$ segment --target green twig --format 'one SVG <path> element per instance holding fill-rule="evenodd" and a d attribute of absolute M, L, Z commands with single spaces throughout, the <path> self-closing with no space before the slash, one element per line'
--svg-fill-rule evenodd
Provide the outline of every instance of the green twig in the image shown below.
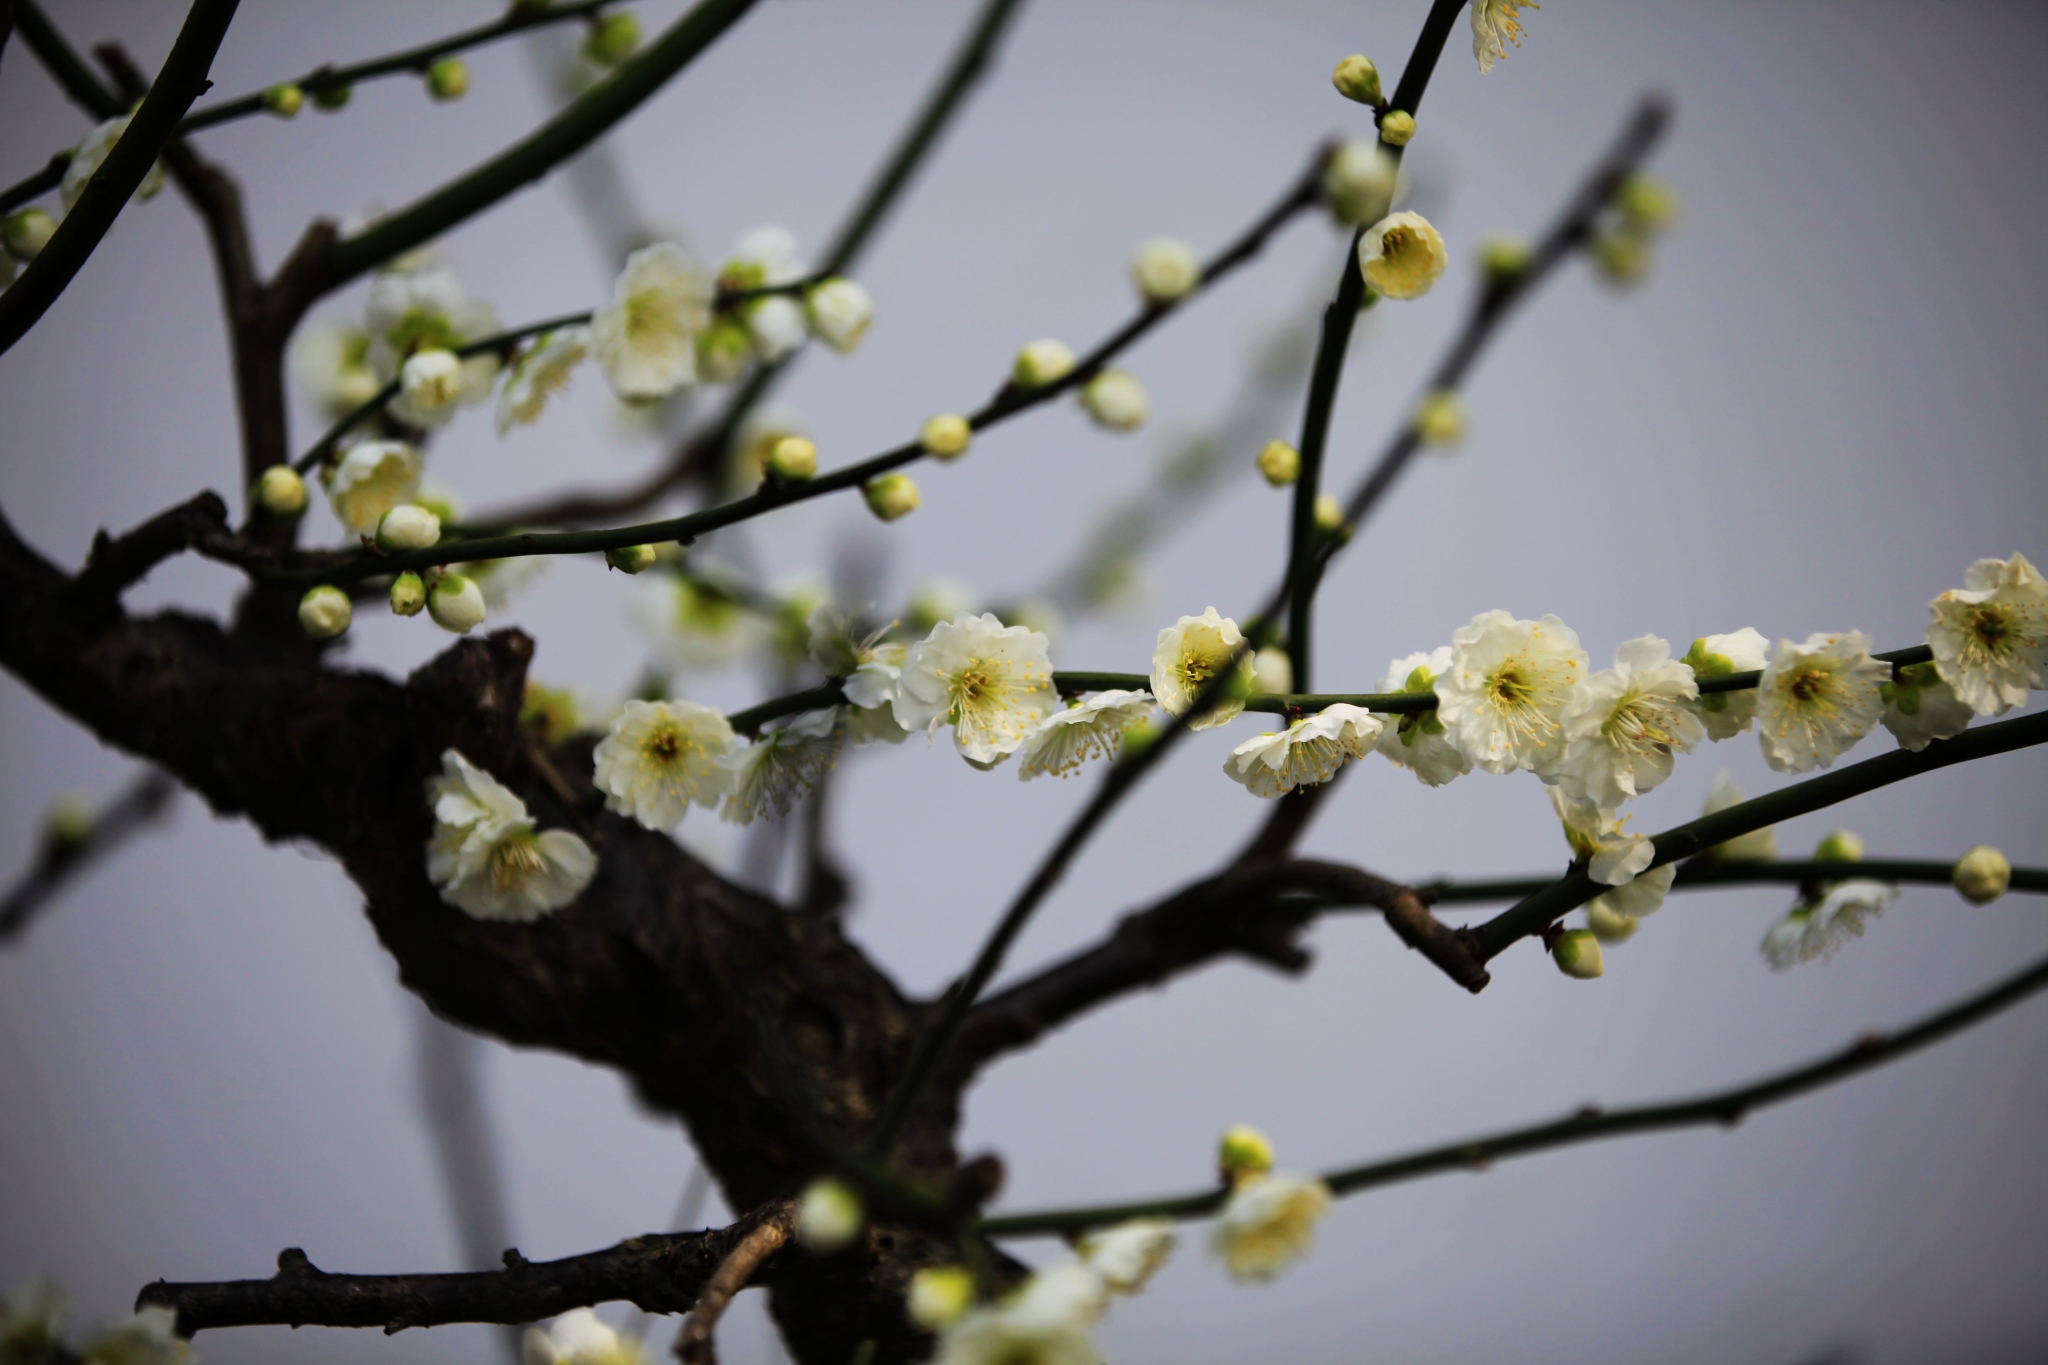
<path fill-rule="evenodd" d="M 1839 861 L 1758 861 L 1708 858 L 1683 861 L 1675 874 L 1674 889 L 1756 884 L 1804 885 L 1853 877 L 1908 884 L 1951 885 L 1956 864 L 1937 860 L 1861 859 L 1849 864 Z M 1415 889 L 1436 906 L 1507 900 L 1518 900 L 1549 888 L 1558 878 L 1547 876 L 1420 884 Z M 2010 891 L 2048 894 L 2048 868 L 2012 868 Z"/>

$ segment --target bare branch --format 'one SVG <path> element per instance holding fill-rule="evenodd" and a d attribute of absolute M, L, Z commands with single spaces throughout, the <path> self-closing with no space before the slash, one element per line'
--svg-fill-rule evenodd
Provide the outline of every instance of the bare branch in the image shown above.
<path fill-rule="evenodd" d="M 758 1220 L 738 1241 L 703 1286 L 676 1343 L 675 1352 L 684 1365 L 716 1365 L 714 1329 L 734 1297 L 754 1279 L 768 1259 L 791 1239 L 795 1225 L 794 1205 L 783 1200 L 758 1216 Z"/>
<path fill-rule="evenodd" d="M 35 916 L 66 883 L 126 845 L 130 838 L 157 823 L 167 811 L 177 788 L 164 774 L 150 770 L 95 814 L 82 839 L 46 838 L 36 860 L 13 887 L 0 896 L 0 946 L 18 938 Z"/>

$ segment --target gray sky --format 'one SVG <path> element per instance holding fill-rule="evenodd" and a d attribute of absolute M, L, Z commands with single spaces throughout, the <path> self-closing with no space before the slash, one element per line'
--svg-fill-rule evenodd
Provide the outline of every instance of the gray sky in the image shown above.
<path fill-rule="evenodd" d="M 1348 371 L 1330 453 L 1340 481 L 1367 464 L 1462 314 L 1483 233 L 1538 228 L 1645 87 L 1672 93 L 1679 121 L 1657 164 L 1685 205 L 1646 288 L 1619 297 L 1573 267 L 1513 323 L 1474 376 L 1467 445 L 1419 465 L 1323 588 L 1318 685 L 1361 687 L 1487 608 L 1562 615 L 1600 664 L 1629 636 L 1864 629 L 1888 648 L 1920 639 L 1926 603 L 1982 554 L 2042 559 L 2045 280 L 2037 265 L 2048 19 L 2024 6 L 1557 4 L 1529 16 L 1526 45 L 1482 80 L 1459 32 L 1431 89 L 1410 163 L 1456 263 L 1427 299 L 1372 314 Z M 1868 1361 L 2037 1359 L 2048 1339 L 2048 1182 L 2040 1178 L 2048 1009 L 2037 1002 L 1894 1068 L 1720 1130 L 1581 1148 L 1369 1194 L 1339 1205 L 1315 1255 L 1272 1288 L 1237 1289 L 1203 1258 L 1199 1226 L 1151 1293 L 1117 1309 L 1103 1340 L 1113 1361 L 1798 1361 L 1841 1347 Z M 184 799 L 174 823 L 77 888 L 0 967 L 0 1284 L 46 1269 L 69 1285 L 86 1320 L 117 1314 L 147 1279 L 262 1276 L 286 1244 L 331 1270 L 439 1270 L 460 1256 L 411 1091 L 412 1004 L 331 861 L 261 841 Z M 1004 1154 L 1009 1208 L 1199 1185 L 1222 1126 L 1257 1122 L 1296 1169 L 1337 1164 L 1569 1111 L 1728 1084 L 1924 1012 L 2048 950 L 2042 905 L 2016 898 L 1982 910 L 1921 888 L 1832 963 L 1774 976 L 1755 948 L 1786 896 L 1766 889 L 1682 895 L 1585 985 L 1518 947 L 1471 999 L 1361 916 L 1320 925 L 1305 981 L 1229 963 L 1089 1019 L 992 1073 L 971 1097 L 964 1146 Z M 1024 339 L 1094 340 L 1128 314 L 1127 253 L 1159 232 L 1213 247 L 1253 217 L 1324 134 L 1367 126 L 1327 85 L 1336 59 L 1361 49 L 1397 72 L 1422 4 L 1032 3 L 999 65 L 862 270 L 881 312 L 856 357 L 806 356 L 786 393 L 833 465 L 902 440 L 928 412 L 979 402 Z M 46 553 L 75 564 L 96 526 L 124 527 L 205 485 L 232 490 L 238 449 L 209 265 L 192 215 L 170 194 L 130 210 L 37 332 L 0 362 L 0 506 Z M 964 4 L 771 2 L 611 137 L 647 212 L 711 253 L 766 220 L 817 244 L 864 181 L 968 16 Z M 1167 433 L 1216 419 L 1264 329 L 1328 286 L 1334 232 L 1303 220 L 1245 272 L 1130 354 L 1159 420 L 1132 438 L 1096 433 L 1069 404 L 1010 424 L 953 467 L 918 470 L 925 508 L 881 534 L 853 500 L 820 500 L 766 523 L 752 541 L 774 581 L 826 571 L 832 544 L 863 535 L 887 545 L 890 591 L 944 573 L 992 597 L 1034 585 L 1081 543 L 1091 509 L 1146 482 Z M 913 991 L 949 978 L 1088 787 L 980 774 L 917 741 L 847 763 L 834 834 L 861 878 L 855 933 Z M 436 107 L 405 79 L 362 88 L 345 115 L 229 125 L 202 140 L 244 180 L 265 264 L 278 261 L 309 217 L 401 203 L 505 143 L 547 106 L 517 45 L 475 54 L 470 98 Z M 687 1144 L 600 1070 L 490 1044 L 487 1067 L 519 1247 L 534 1259 L 585 1250 L 662 1223 L 691 1164 Z M 1216 770 L 1249 721 L 1192 742 L 1097 841 L 1016 949 L 1019 970 L 1093 938 L 1118 914 L 1202 872 L 1264 812 Z M 1435 792 L 1375 763 L 1348 780 L 1307 846 L 1400 877 L 1539 872 L 1566 856 L 1537 782 L 1476 776 Z M 1206 605 L 1246 614 L 1278 571 L 1286 499 L 1241 479 L 1148 564 L 1151 595 L 1129 616 L 1078 624 L 1055 645 L 1061 667 L 1142 670 L 1157 627 Z M 1888 790 L 1780 831 L 1788 855 L 1844 824 L 1884 855 L 1951 857 L 1979 841 L 2041 863 L 2044 765 L 2023 752 Z M 481 507 L 556 484 L 622 482 L 658 457 L 586 371 L 543 423 L 500 443 L 481 413 L 458 421 L 434 451 L 432 472 Z M 612 274 L 556 177 L 449 236 L 448 257 L 510 323 L 592 305 Z M 481 21 L 491 4 L 291 6 L 250 0 L 215 64 L 225 94 Z M 8 679 L 0 682 L 0 868 L 25 859 L 44 803 L 64 789 L 109 794 L 131 767 Z M 617 693 L 641 666 L 622 578 L 558 563 L 510 614 L 538 638 L 537 677 Z M 480 1361 L 493 1346 L 481 1328 L 404 1335 L 271 1328 L 202 1336 L 208 1362 Z M 19 46 L 0 68 L 1 179 L 23 176 L 84 128 Z M 1637 818 L 1652 830 L 1689 818 L 1720 767 L 1753 793 L 1779 785 L 1746 736 L 1686 761 Z M 152 65 L 175 32 L 176 7 L 73 2 L 52 9 L 80 45 L 118 35 Z M 403 671 L 446 643 L 430 626 L 364 613 L 352 659 Z M 223 607 L 234 583 L 219 567 L 184 560 L 161 569 L 130 601 Z M 752 1305 L 725 1346 L 739 1365 L 778 1358 Z M 722 706 L 761 695 L 737 673 L 692 688 Z M 725 830 L 692 815 L 685 840 L 727 856 Z M 321 311 L 356 314 L 360 288 Z"/>

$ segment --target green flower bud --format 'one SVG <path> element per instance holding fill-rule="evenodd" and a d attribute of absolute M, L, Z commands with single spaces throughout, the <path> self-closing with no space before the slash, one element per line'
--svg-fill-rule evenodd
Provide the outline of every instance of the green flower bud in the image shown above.
<path fill-rule="evenodd" d="M 1496 285 L 1503 284 L 1518 278 L 1529 269 L 1533 256 L 1532 248 L 1525 240 L 1513 236 L 1495 235 L 1482 242 L 1480 253 L 1480 264 L 1488 280 Z"/>
<path fill-rule="evenodd" d="M 435 62 L 426 70 L 425 77 L 428 91 L 435 100 L 445 102 L 461 98 L 470 89 L 470 79 L 466 64 L 460 57 L 447 57 Z"/>
<path fill-rule="evenodd" d="M 304 512 L 308 504 L 308 494 L 302 477 L 288 465 L 278 464 L 266 469 L 256 483 L 252 497 L 265 513 L 278 518 L 295 518 Z"/>
<path fill-rule="evenodd" d="M 1274 439 L 1262 448 L 1257 458 L 1257 468 L 1268 483 L 1276 488 L 1292 485 L 1299 477 L 1300 455 L 1294 446 L 1282 440 Z"/>
<path fill-rule="evenodd" d="M 1219 1143 L 1218 1164 L 1220 1177 L 1226 1185 L 1233 1185 L 1246 1177 L 1267 1175 L 1273 1170 L 1275 1159 L 1274 1149 L 1269 1139 L 1260 1131 L 1247 1125 L 1236 1125 L 1226 1131 Z"/>
<path fill-rule="evenodd" d="M 263 93 L 262 102 L 266 111 L 281 118 L 288 119 L 294 118 L 301 110 L 305 102 L 304 91 L 296 84 L 287 82 L 271 86 Z"/>
<path fill-rule="evenodd" d="M 312 100 L 316 108 L 324 112 L 333 112 L 342 109 L 349 103 L 352 96 L 352 85 L 340 84 L 321 88 L 313 93 Z"/>
<path fill-rule="evenodd" d="M 641 32 L 637 18 L 631 11 L 612 11 L 600 15 L 591 22 L 582 47 L 583 56 L 597 66 L 608 68 L 615 67 L 632 55 L 639 45 Z"/>
<path fill-rule="evenodd" d="M 1333 83 L 1338 92 L 1348 99 L 1367 105 L 1378 105 L 1382 99 L 1380 77 L 1374 63 L 1364 55 L 1352 54 L 1338 63 L 1333 74 Z"/>
<path fill-rule="evenodd" d="M 34 260 L 55 233 L 57 226 L 55 218 L 42 208 L 28 207 L 19 210 L 8 216 L 0 236 L 8 254 L 25 264 Z"/>
<path fill-rule="evenodd" d="M 393 580 L 389 593 L 389 603 L 392 611 L 399 616 L 410 617 L 419 614 L 427 605 L 427 589 L 421 576 L 412 570 L 400 574 Z"/>
<path fill-rule="evenodd" d="M 352 618 L 352 605 L 347 595 L 336 587 L 322 585 L 309 590 L 302 598 L 298 608 L 298 618 L 305 633 L 315 639 L 329 639 L 340 635 L 348 629 Z"/>
<path fill-rule="evenodd" d="M 641 544 L 604 550 L 604 558 L 609 568 L 631 575 L 636 575 L 655 564 L 657 560 L 657 552 L 653 544 Z"/>
<path fill-rule="evenodd" d="M 817 456 L 815 444 L 803 436 L 788 436 L 779 440 L 771 450 L 768 465 L 781 479 L 792 481 L 808 480 L 817 473 Z"/>
<path fill-rule="evenodd" d="M 1604 971 L 1600 941 L 1590 929 L 1566 930 L 1558 935 L 1552 948 L 1553 959 L 1563 973 L 1575 979 L 1592 979 L 1600 977 Z"/>
<path fill-rule="evenodd" d="M 920 441 L 925 450 L 937 459 L 951 460 L 966 452 L 971 442 L 972 429 L 966 417 L 953 413 L 942 413 L 933 416 L 924 423 L 920 435 Z"/>
<path fill-rule="evenodd" d="M 1853 862 L 1863 860 L 1865 849 L 1864 841 L 1855 833 L 1844 830 L 1837 830 L 1829 834 L 1819 842 L 1813 855 L 1813 861 L 1834 861 Z"/>
<path fill-rule="evenodd" d="M 797 1234 L 803 1245 L 813 1253 L 828 1254 L 846 1248 L 860 1235 L 864 1226 L 864 1211 L 858 1194 L 838 1179 L 824 1178 L 813 1182 L 804 1192 L 798 1209 Z"/>
<path fill-rule="evenodd" d="M 915 510 L 920 505 L 921 499 L 917 484 L 906 474 L 888 473 L 871 480 L 865 485 L 864 492 L 869 509 L 880 519 L 886 522 L 897 520 Z"/>
<path fill-rule="evenodd" d="M 1379 127 L 1381 141 L 1390 146 L 1403 147 L 1411 141 L 1416 131 L 1416 124 L 1412 115 L 1406 111 L 1394 110 L 1382 116 Z"/>

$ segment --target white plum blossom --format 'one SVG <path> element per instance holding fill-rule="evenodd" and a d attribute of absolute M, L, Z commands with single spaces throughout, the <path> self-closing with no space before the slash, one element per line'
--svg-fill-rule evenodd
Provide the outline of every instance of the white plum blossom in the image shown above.
<path fill-rule="evenodd" d="M 1091 758 L 1113 759 L 1119 751 L 1125 732 L 1149 719 L 1156 705 L 1151 694 L 1143 690 L 1111 689 L 1095 693 L 1087 699 L 1049 713 L 1036 726 L 1021 746 L 1019 774 L 1021 781 L 1048 774 L 1067 778 Z"/>
<path fill-rule="evenodd" d="M 371 340 L 367 331 L 351 325 L 325 322 L 303 328 L 293 340 L 290 359 L 293 378 L 328 421 L 337 420 L 355 411 L 376 396 L 382 383 L 366 359 Z"/>
<path fill-rule="evenodd" d="M 1696 638 L 1682 661 L 1693 671 L 1696 679 L 1711 679 L 1736 673 L 1760 670 L 1768 663 L 1769 645 L 1765 637 L 1753 628 L 1745 627 L 1739 631 Z M 1757 708 L 1757 691 L 1753 688 L 1703 693 L 1696 704 L 1708 737 L 1719 743 L 1749 729 Z"/>
<path fill-rule="evenodd" d="M 1730 839 L 1707 850 L 1713 858 L 1740 861 L 1771 861 L 1779 857 L 1775 829 L 1769 825 Z M 1702 816 L 1715 814 L 1741 803 L 1747 798 L 1724 769 L 1716 777 L 1703 804 Z"/>
<path fill-rule="evenodd" d="M 688 700 L 657 702 L 634 700 L 626 702 L 594 754 L 594 783 L 606 796 L 606 805 L 651 830 L 670 831 L 680 824 L 691 802 L 708 808 L 716 805 L 729 788 L 733 774 L 723 761 L 733 750 L 738 740 L 722 712 Z"/>
<path fill-rule="evenodd" d="M 1294 722 L 1280 732 L 1262 734 L 1235 747 L 1224 762 L 1224 773 L 1260 797 L 1273 800 L 1298 787 L 1316 785 L 1330 780 L 1347 761 L 1371 753 L 1383 727 L 1380 719 L 1361 707 L 1340 702 Z"/>
<path fill-rule="evenodd" d="M 752 744 L 727 755 L 722 761 L 731 774 L 730 788 L 720 812 L 723 821 L 744 826 L 771 813 L 780 819 L 814 787 L 824 772 L 833 765 L 845 734 L 837 710 L 830 709 L 800 714 L 779 728 L 761 733 Z"/>
<path fill-rule="evenodd" d="M 2021 553 L 2007 560 L 1979 559 L 1966 572 L 1964 589 L 1945 592 L 1930 604 L 1933 619 L 1927 634 L 1937 668 L 1956 696 L 1980 715 L 1998 715 L 2027 702 L 2027 692 L 2048 686 L 2048 582 Z"/>
<path fill-rule="evenodd" d="M 452 350 L 500 331 L 500 319 L 491 304 L 470 297 L 451 267 L 431 250 L 421 249 L 390 263 L 373 277 L 365 304 L 365 330 L 370 338 L 363 359 L 381 383 L 400 377 L 405 360 L 420 350 Z M 501 363 L 496 353 L 489 351 L 461 360 L 461 404 L 473 405 L 487 399 Z"/>
<path fill-rule="evenodd" d="M 792 285 L 807 273 L 790 230 L 772 224 L 751 229 L 740 238 L 718 273 L 718 285 L 722 290 L 741 291 Z M 804 306 L 787 294 L 773 294 L 739 303 L 737 312 L 753 350 L 764 360 L 773 361 L 798 348 L 808 335 Z M 708 378 L 731 378 L 730 373 Z"/>
<path fill-rule="evenodd" d="M 176 1334 L 176 1311 L 163 1305 L 151 1305 L 137 1310 L 128 1317 L 102 1328 L 79 1349 L 78 1356 L 88 1365 L 190 1365 L 197 1358 L 190 1345 Z"/>
<path fill-rule="evenodd" d="M 99 124 L 76 146 L 65 165 L 59 189 L 62 206 L 67 215 L 75 207 L 86 186 L 128 127 L 132 116 L 124 115 Z M 159 161 L 153 164 L 135 191 L 135 199 L 146 201 L 159 192 L 164 184 L 164 169 Z"/>
<path fill-rule="evenodd" d="M 1653 634 L 1623 643 L 1616 651 L 1614 668 L 1593 673 L 1576 689 L 1561 718 L 1567 748 L 1556 778 L 1568 794 L 1610 807 L 1651 790 L 1669 777 L 1677 754 L 1691 752 L 1705 736 L 1692 705 L 1699 695 L 1691 668 L 1670 658 L 1669 643 Z"/>
<path fill-rule="evenodd" d="M 1627 831 L 1615 811 L 1569 796 L 1556 786 L 1547 789 L 1575 859 L 1584 861 L 1589 878 L 1609 889 L 1596 898 L 1609 912 L 1637 919 L 1659 910 L 1675 878 L 1676 864 L 1650 868 L 1656 852 L 1652 840 Z"/>
<path fill-rule="evenodd" d="M 1482 74 L 1490 72 L 1496 62 L 1506 56 L 1508 45 L 1519 47 L 1522 33 L 1520 12 L 1523 8 L 1536 9 L 1541 7 L 1532 0 L 1473 0 L 1470 17 L 1473 36 L 1473 51 Z"/>
<path fill-rule="evenodd" d="M 1426 295 L 1448 266 L 1448 253 L 1439 231 L 1419 214 L 1404 210 L 1386 216 L 1366 231 L 1359 240 L 1357 255 L 1367 285 L 1383 296 L 1399 300 L 1412 300 Z"/>
<path fill-rule="evenodd" d="M 714 671 L 731 666 L 764 645 L 767 631 L 760 616 L 746 607 L 735 595 L 719 590 L 719 580 L 708 573 L 693 579 L 674 573 L 647 574 L 631 606 L 631 615 L 659 658 L 669 667 L 684 671 Z"/>
<path fill-rule="evenodd" d="M 813 661 L 830 677 L 839 677 L 848 706 L 844 721 L 847 739 L 857 747 L 876 742 L 901 743 L 909 734 L 895 719 L 893 703 L 907 652 L 907 645 L 883 640 L 883 629 L 858 639 L 845 615 L 828 603 L 814 608 L 807 621 L 808 651 Z"/>
<path fill-rule="evenodd" d="M 1084 1236 L 1077 1247 L 1083 1265 L 1096 1273 L 1110 1292 L 1129 1296 L 1140 1293 L 1156 1272 L 1165 1265 L 1176 1246 L 1177 1236 L 1171 1220 L 1142 1216 Z"/>
<path fill-rule="evenodd" d="M 547 1331 L 529 1327 L 522 1341 L 523 1365 L 654 1365 L 641 1339 L 630 1333 L 622 1333 L 603 1323 L 590 1308 L 576 1308 L 557 1317 Z"/>
<path fill-rule="evenodd" d="M 750 301 L 742 309 L 755 353 L 764 361 L 775 361 L 798 349 L 808 337 L 809 331 L 804 309 L 796 300 L 786 295 L 776 294 Z"/>
<path fill-rule="evenodd" d="M 1536 621 L 1517 620 L 1504 611 L 1483 612 L 1454 634 L 1449 666 L 1435 678 L 1438 717 L 1459 749 L 1481 768 L 1497 774 L 1524 768 L 1548 776 L 1562 763 L 1567 748 L 1560 719 L 1585 675 L 1588 661 L 1575 633 L 1553 614 Z"/>
<path fill-rule="evenodd" d="M 24 1365 L 53 1359 L 53 1348 L 61 1346 L 63 1330 L 70 1308 L 68 1297 L 55 1281 L 46 1276 L 38 1276 L 11 1287 L 0 1301 L 0 1361 Z"/>
<path fill-rule="evenodd" d="M 428 874 L 445 900 L 477 919 L 528 923 L 572 902 L 594 875 L 597 858 L 579 836 L 564 830 L 538 831 L 522 800 L 452 747 L 442 754 L 443 772 L 428 783 L 428 795 L 436 822 L 428 847 Z"/>
<path fill-rule="evenodd" d="M 1018 626 L 1006 628 L 994 614 L 962 615 L 941 623 L 908 651 L 892 702 L 897 722 L 906 730 L 935 734 L 942 725 L 952 725 L 956 748 L 969 762 L 990 766 L 1020 748 L 1041 719 L 1057 709 L 1046 635 Z"/>
<path fill-rule="evenodd" d="M 1885 708 L 1881 688 L 1891 678 L 1891 665 L 1869 657 L 1870 637 L 1855 631 L 1834 635 L 1814 634 L 1799 646 L 1781 638 L 1758 686 L 1758 731 L 1766 761 L 1775 771 L 1797 773 L 1828 766 L 1878 724 Z"/>
<path fill-rule="evenodd" d="M 589 354 L 592 334 L 588 326 L 574 325 L 556 328 L 539 336 L 517 359 L 501 391 L 496 416 L 496 430 L 503 437 L 514 425 L 530 424 L 538 420 L 551 398 L 565 389 L 574 370 Z"/>
<path fill-rule="evenodd" d="M 856 282 L 845 278 L 833 278 L 824 281 L 810 290 L 805 301 L 811 330 L 837 353 L 848 354 L 856 348 L 873 320 L 874 304 L 866 289 Z"/>
<path fill-rule="evenodd" d="M 1183 241 L 1169 238 L 1156 238 L 1142 242 L 1131 263 L 1132 278 L 1145 302 L 1154 305 L 1172 302 L 1186 295 L 1201 281 L 1201 265 L 1193 248 Z"/>
<path fill-rule="evenodd" d="M 1215 1224 L 1211 1249 L 1223 1261 L 1231 1277 L 1241 1282 L 1270 1281 L 1313 1248 L 1315 1224 L 1329 1211 L 1333 1195 L 1322 1180 L 1274 1172 L 1246 1177 L 1237 1182 Z"/>
<path fill-rule="evenodd" d="M 386 409 L 393 419 L 406 426 L 424 429 L 442 426 L 452 419 L 463 396 L 463 363 L 451 350 L 436 347 L 417 351 L 406 359 L 400 369 L 400 390 Z"/>
<path fill-rule="evenodd" d="M 1040 1271 L 1000 1304 L 970 1309 L 943 1333 L 931 1365 L 1101 1365 L 1101 1358 L 1093 1342 L 1092 1329 L 1106 1308 L 1108 1293 L 1099 1276 L 1076 1262 L 1066 1261 Z"/>
<path fill-rule="evenodd" d="M 615 284 L 613 302 L 595 311 L 590 324 L 590 346 L 616 395 L 630 402 L 662 397 L 696 380 L 696 342 L 711 323 L 712 284 L 682 247 L 672 242 L 659 242 L 631 253 Z"/>
<path fill-rule="evenodd" d="M 1205 715 L 1187 722 L 1189 729 L 1199 730 L 1221 726 L 1240 714 L 1252 683 L 1252 661 L 1235 620 L 1219 616 L 1212 605 L 1199 616 L 1182 616 L 1174 626 L 1159 631 L 1151 668 L 1151 691 L 1165 709 L 1174 716 L 1185 716 L 1209 681 L 1228 668 L 1234 675 Z"/>
<path fill-rule="evenodd" d="M 1437 787 L 1471 771 L 1473 761 L 1451 739 L 1436 710 L 1386 714 L 1376 747 L 1389 762 L 1412 771 L 1426 785 Z M 1378 687 L 1381 693 L 1433 694 L 1435 678 L 1450 668 L 1453 651 L 1448 645 L 1426 653 L 1418 652 L 1393 661 Z"/>
<path fill-rule="evenodd" d="M 478 579 L 455 573 L 443 573 L 428 589 L 427 610 L 431 619 L 442 628 L 458 634 L 466 634 L 486 619 L 488 606 Z"/>
<path fill-rule="evenodd" d="M 1360 224 L 1376 220 L 1384 216 L 1396 193 L 1400 164 L 1376 138 L 1350 140 L 1341 145 L 1332 155 L 1324 170 L 1322 186 L 1326 203 L 1335 217 L 1345 223 Z"/>
<path fill-rule="evenodd" d="M 362 536 L 372 536 L 383 517 L 395 507 L 413 500 L 419 489 L 424 465 L 419 451 L 408 443 L 396 441 L 369 441 L 351 446 L 325 478 L 325 486 L 334 514 L 348 530 Z"/>
<path fill-rule="evenodd" d="M 1859 877 L 1830 885 L 1818 902 L 1803 901 L 1768 931 L 1760 949 L 1774 970 L 1781 971 L 1817 959 L 1826 960 L 1848 942 L 1862 935 L 1869 920 L 1880 916 L 1899 894 L 1898 885 Z"/>
<path fill-rule="evenodd" d="M 1882 722 L 1906 750 L 1918 752 L 1934 741 L 1951 738 L 1966 729 L 1977 713 L 1958 698 L 1932 662 L 1896 668 L 1894 678 L 1880 688 L 1885 704 Z"/>

